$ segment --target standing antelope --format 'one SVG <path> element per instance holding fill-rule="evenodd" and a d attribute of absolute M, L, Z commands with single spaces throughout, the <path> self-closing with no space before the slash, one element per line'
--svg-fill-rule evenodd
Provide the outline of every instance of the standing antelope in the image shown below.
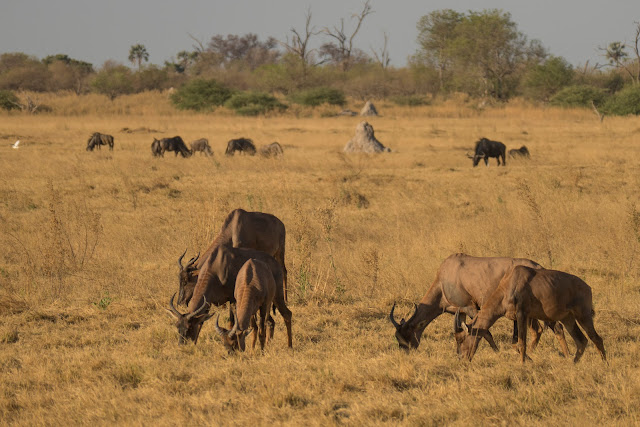
<path fill-rule="evenodd" d="M 275 297 L 276 285 L 272 275 L 267 264 L 257 259 L 249 259 L 243 266 L 237 276 L 234 293 L 236 302 L 235 324 L 230 331 L 219 326 L 219 314 L 216 320 L 216 330 L 220 335 L 225 345 L 230 352 L 239 348 L 241 351 L 245 351 L 245 340 L 250 322 L 254 330 L 252 348 L 255 348 L 256 336 L 259 334 L 261 350 L 264 350 L 266 335 L 265 323 Z M 259 321 L 257 326 L 256 317 L 259 311 Z"/>
<path fill-rule="evenodd" d="M 578 327 L 576 321 L 585 331 L 598 350 L 603 360 L 606 361 L 606 355 L 602 339 L 594 329 L 593 318 L 594 314 L 591 288 L 581 279 L 575 276 L 561 271 L 531 268 L 524 266 L 517 266 L 504 277 L 495 291 L 491 294 L 474 319 L 471 334 L 463 341 L 461 351 L 471 361 L 478 347 L 480 338 L 489 333 L 488 329 L 500 318 L 504 316 L 518 322 L 518 345 L 522 363 L 526 361 L 526 340 L 527 330 L 526 326 L 528 319 L 537 319 L 545 321 L 560 321 L 574 339 L 577 348 L 573 363 L 579 362 L 587 344 L 587 340 Z"/>

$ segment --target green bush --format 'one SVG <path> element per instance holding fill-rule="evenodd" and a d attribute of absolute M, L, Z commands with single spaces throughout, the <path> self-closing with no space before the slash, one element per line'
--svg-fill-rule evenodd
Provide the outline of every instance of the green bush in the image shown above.
<path fill-rule="evenodd" d="M 608 99 L 603 107 L 603 111 L 608 114 L 615 115 L 640 115 L 640 87 L 636 86 L 630 86 L 618 92 Z"/>
<path fill-rule="evenodd" d="M 409 95 L 403 96 L 399 96 L 391 97 L 390 100 L 397 105 L 402 106 L 414 106 L 429 105 L 429 103 L 424 96 L 414 95 Z"/>
<path fill-rule="evenodd" d="M 225 106 L 235 111 L 237 114 L 245 116 L 255 116 L 264 114 L 275 109 L 277 109 L 281 111 L 287 108 L 287 106 L 278 101 L 276 98 L 269 94 L 258 92 L 242 92 L 234 95 L 226 101 Z"/>
<path fill-rule="evenodd" d="M 325 104 L 344 106 L 346 103 L 346 99 L 344 93 L 337 89 L 322 87 L 296 92 L 290 96 L 291 101 L 295 102 L 295 103 L 308 106 L 317 106 L 327 103 Z"/>
<path fill-rule="evenodd" d="M 11 91 L 7 90 L 0 90 L 0 108 L 7 110 L 18 109 L 19 100 L 15 94 Z"/>
<path fill-rule="evenodd" d="M 586 85 L 578 85 L 564 88 L 551 98 L 550 104 L 553 105 L 567 107 L 590 107 L 592 102 L 597 106 L 602 104 L 606 99 L 606 95 L 604 90 L 594 87 Z"/>
<path fill-rule="evenodd" d="M 195 79 L 188 82 L 175 92 L 170 98 L 173 104 L 179 109 L 187 109 L 199 111 L 211 111 L 216 107 L 224 104 L 234 94 L 231 90 L 214 80 Z"/>

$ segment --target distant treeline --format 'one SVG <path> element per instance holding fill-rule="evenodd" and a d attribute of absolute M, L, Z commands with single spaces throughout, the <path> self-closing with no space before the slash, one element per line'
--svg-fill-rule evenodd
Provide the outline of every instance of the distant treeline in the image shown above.
<path fill-rule="evenodd" d="M 261 40 L 255 34 L 215 36 L 206 44 L 197 41 L 193 51 L 181 51 L 161 66 L 148 64 L 148 52 L 143 45 L 133 45 L 128 53 L 132 67 L 110 60 L 98 67 L 61 53 L 40 59 L 19 52 L 0 54 L 0 106 L 8 109 L 21 101 L 14 97 L 22 91 L 73 91 L 78 95 L 91 92 L 103 94 L 113 100 L 119 95 L 174 88 L 179 91 L 190 85 L 198 90 L 205 90 L 207 81 L 216 90 L 228 91 L 228 97 L 239 93 L 258 99 L 266 94 L 295 98 L 297 94 L 311 90 L 331 90 L 356 100 L 390 98 L 409 105 L 421 103 L 425 100 L 454 93 L 464 93 L 471 97 L 505 101 L 518 96 L 541 102 L 602 108 L 617 93 L 630 86 L 637 92 L 640 74 L 639 36 L 631 43 L 613 42 L 601 50 L 605 66 L 584 64 L 576 69 L 562 57 L 552 56 L 539 41 L 529 39 L 517 29 L 509 14 L 497 9 L 461 13 L 445 8 L 419 18 L 417 48 L 405 67 L 391 67 L 386 42 L 380 49 L 371 48 L 369 53 L 354 47 L 352 43 L 359 27 L 350 34 L 342 29 L 311 31 L 311 13 L 307 15 L 306 30 L 293 30 L 287 41 Z M 371 11 L 367 2 L 363 11 L 356 19 L 359 26 Z M 324 37 L 326 41 L 316 49 L 309 48 L 315 37 Z M 176 107 L 191 108 L 180 105 L 174 96 Z"/>

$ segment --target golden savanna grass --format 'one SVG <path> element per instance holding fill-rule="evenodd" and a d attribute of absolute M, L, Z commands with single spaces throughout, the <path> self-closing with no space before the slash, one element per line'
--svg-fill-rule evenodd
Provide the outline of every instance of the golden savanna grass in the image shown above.
<path fill-rule="evenodd" d="M 516 102 L 482 110 L 456 102 L 404 109 L 381 101 L 376 106 L 383 116 L 369 119 L 379 140 L 395 151 L 384 155 L 346 155 L 341 152 L 361 117 L 328 117 L 328 106 L 315 111 L 298 107 L 268 118 L 240 118 L 222 110 L 211 114 L 176 112 L 161 94 L 145 94 L 108 101 L 99 96 L 46 95 L 40 99 L 55 111 L 43 115 L 0 114 L 0 421 L 10 425 L 115 424 L 156 425 L 377 424 L 612 424 L 640 423 L 640 118 L 598 118 L 590 111 L 541 108 Z M 472 364 L 455 358 L 451 315 L 443 315 L 427 327 L 419 350 L 406 354 L 398 349 L 387 314 L 395 300 L 404 316 L 425 293 L 443 259 L 455 251 L 480 256 L 519 256 L 580 276 L 593 288 L 597 329 L 604 340 L 610 364 L 604 365 L 591 342 L 579 365 L 562 358 L 552 334 L 546 331 L 530 362 L 522 366 L 510 344 L 511 323 L 503 319 L 494 326 L 499 354 L 482 345 Z M 265 350 L 228 357 L 210 321 L 204 325 L 198 344 L 179 347 L 174 323 L 164 310 L 177 287 L 177 257 L 188 247 L 190 258 L 213 239 L 227 213 L 236 207 L 273 213 L 286 223 L 290 307 L 293 312 L 294 350 L 287 350 L 283 321 L 278 315 L 276 334 Z M 530 147 L 531 161 L 507 160 L 507 167 L 473 167 L 465 155 L 481 135 L 505 142 L 508 148 Z M 215 156 L 152 158 L 151 139 L 176 135 L 187 141 L 208 137 Z M 244 135 L 260 145 L 278 140 L 286 151 L 282 160 L 223 155 L 227 140 Z M 85 152 L 86 140 L 93 131 L 113 134 L 115 151 Z M 18 151 L 9 147 L 17 138 L 22 141 Z"/>

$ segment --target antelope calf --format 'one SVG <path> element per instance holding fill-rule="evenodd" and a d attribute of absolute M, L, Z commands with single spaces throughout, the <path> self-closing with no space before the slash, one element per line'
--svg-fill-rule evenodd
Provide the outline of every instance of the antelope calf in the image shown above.
<path fill-rule="evenodd" d="M 561 271 L 531 268 L 524 266 L 516 266 L 505 276 L 474 318 L 471 334 L 464 339 L 461 351 L 471 361 L 477 349 L 480 339 L 488 334 L 488 329 L 500 318 L 504 316 L 518 323 L 518 347 L 523 364 L 526 359 L 526 344 L 527 326 L 531 318 L 549 322 L 560 321 L 575 341 L 577 348 L 573 363 L 578 362 L 583 354 L 588 341 L 578 327 L 580 325 L 597 348 L 602 358 L 606 363 L 606 355 L 602 339 L 595 330 L 593 322 L 594 313 L 591 288 L 581 279 L 575 276 Z"/>
<path fill-rule="evenodd" d="M 236 350 L 245 351 L 245 338 L 248 332 L 250 322 L 254 331 L 252 347 L 255 348 L 256 336 L 259 335 L 261 350 L 264 350 L 266 339 L 265 323 L 272 306 L 276 291 L 276 284 L 268 265 L 257 259 L 249 259 L 242 267 L 237 276 L 234 293 L 236 302 L 235 324 L 230 331 L 220 327 L 218 322 L 219 316 L 216 322 L 216 329 L 222 338 L 224 344 L 230 352 Z M 259 311 L 259 322 L 256 322 L 256 316 Z"/>

